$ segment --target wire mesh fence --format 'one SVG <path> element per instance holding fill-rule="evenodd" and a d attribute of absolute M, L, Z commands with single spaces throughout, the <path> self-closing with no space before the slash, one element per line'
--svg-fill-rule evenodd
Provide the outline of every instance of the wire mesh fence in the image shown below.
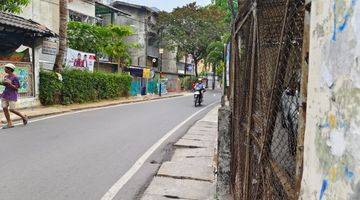
<path fill-rule="evenodd" d="M 302 153 L 298 149 L 299 100 L 302 64 L 303 60 L 302 50 L 304 22 L 304 0 L 245 0 L 240 3 L 239 15 L 233 27 L 232 51 L 233 77 L 233 87 L 231 104 L 233 113 L 232 118 L 232 163 L 231 167 L 232 175 L 232 191 L 235 199 L 295 199 L 298 191 L 296 184 L 299 174 L 296 173 L 296 165 L 301 164 L 297 159 L 297 154 Z"/>

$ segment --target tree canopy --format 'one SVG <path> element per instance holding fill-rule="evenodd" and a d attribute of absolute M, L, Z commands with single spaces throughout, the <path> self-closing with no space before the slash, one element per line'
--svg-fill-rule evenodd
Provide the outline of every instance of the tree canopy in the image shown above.
<path fill-rule="evenodd" d="M 226 22 L 230 24 L 232 20 L 236 16 L 238 8 L 238 0 L 212 0 L 212 3 L 217 7 L 227 13 L 224 19 L 225 21 Z"/>
<path fill-rule="evenodd" d="M 80 22 L 75 22 L 73 21 L 68 23 L 68 34 L 69 46 L 74 49 L 82 51 L 94 53 L 98 56 L 108 56 L 114 59 L 118 62 L 119 66 L 127 65 L 131 63 L 131 58 L 129 53 L 129 49 L 136 46 L 135 44 L 129 44 L 125 42 L 125 38 L 133 34 L 133 30 L 129 26 L 119 25 L 114 25 L 102 26 Z"/>
<path fill-rule="evenodd" d="M 20 13 L 22 8 L 25 6 L 27 6 L 29 4 L 30 0 L 1 0 L 0 3 L 0 11 L 14 13 Z"/>
<path fill-rule="evenodd" d="M 208 45 L 213 41 L 220 40 L 224 32 L 228 30 L 227 25 L 224 21 L 225 14 L 222 10 L 215 6 L 201 7 L 197 6 L 195 2 L 182 7 L 174 9 L 172 13 L 160 12 L 157 23 L 157 28 L 161 37 L 160 45 L 169 48 L 177 48 L 181 52 L 188 54 L 191 54 L 195 62 L 195 72 L 197 76 L 197 62 L 206 57 Z"/>

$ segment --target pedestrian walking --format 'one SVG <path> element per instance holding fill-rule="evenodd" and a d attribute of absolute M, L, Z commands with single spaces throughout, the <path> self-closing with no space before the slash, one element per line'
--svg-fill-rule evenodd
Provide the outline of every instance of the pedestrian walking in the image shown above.
<path fill-rule="evenodd" d="M 18 77 L 14 74 L 15 66 L 10 63 L 5 65 L 5 71 L 6 75 L 1 83 L 1 85 L 2 85 L 6 86 L 1 96 L 1 105 L 3 109 L 3 111 L 7 121 L 7 125 L 3 126 L 3 129 L 11 128 L 15 127 L 14 126 L 10 117 L 10 112 L 15 114 L 22 118 L 24 126 L 28 123 L 28 118 L 24 115 L 17 111 L 15 107 L 18 96 L 18 90 L 20 86 L 20 83 Z"/>

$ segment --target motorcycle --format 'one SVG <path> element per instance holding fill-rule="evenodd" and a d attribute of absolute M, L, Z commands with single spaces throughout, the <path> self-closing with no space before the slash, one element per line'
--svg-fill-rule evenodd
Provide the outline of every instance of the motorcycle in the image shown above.
<path fill-rule="evenodd" d="M 194 92 L 194 99 L 195 107 L 200 106 L 201 106 L 202 100 L 203 102 L 203 98 L 202 96 L 204 95 L 201 95 L 201 91 L 197 90 Z"/>

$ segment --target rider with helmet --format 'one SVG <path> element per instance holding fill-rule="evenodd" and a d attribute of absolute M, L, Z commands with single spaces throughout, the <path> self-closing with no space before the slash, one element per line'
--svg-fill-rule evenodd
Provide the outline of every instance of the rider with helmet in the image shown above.
<path fill-rule="evenodd" d="M 200 93 L 200 98 L 202 101 L 203 97 L 203 93 L 205 92 L 205 86 L 202 81 L 202 79 L 198 79 L 198 82 L 195 84 L 195 88 L 194 86 L 195 91 L 199 91 Z"/>

